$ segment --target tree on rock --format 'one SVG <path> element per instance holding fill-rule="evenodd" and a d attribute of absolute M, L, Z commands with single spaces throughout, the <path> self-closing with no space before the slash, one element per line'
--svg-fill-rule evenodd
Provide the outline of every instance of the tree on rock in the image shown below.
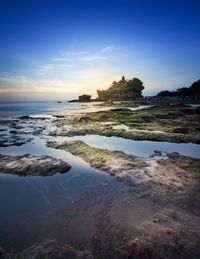
<path fill-rule="evenodd" d="M 108 89 L 103 91 L 97 90 L 98 98 L 103 101 L 110 100 L 129 100 L 127 101 L 135 100 L 139 98 L 142 98 L 142 92 L 144 88 L 143 82 L 139 79 L 138 78 L 134 78 L 129 80 L 126 80 L 124 76 L 122 76 L 122 79 L 117 82 L 115 80 Z"/>

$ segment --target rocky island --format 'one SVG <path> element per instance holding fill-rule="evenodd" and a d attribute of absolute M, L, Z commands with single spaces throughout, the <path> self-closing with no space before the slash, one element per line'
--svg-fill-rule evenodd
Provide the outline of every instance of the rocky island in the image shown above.
<path fill-rule="evenodd" d="M 115 80 L 107 90 L 97 90 L 98 98 L 101 101 L 132 101 L 140 99 L 142 99 L 142 91 L 144 90 L 144 86 L 142 81 L 140 79 L 136 78 L 130 79 L 131 80 L 126 80 L 124 76 L 122 76 L 122 79 L 117 82 Z"/>

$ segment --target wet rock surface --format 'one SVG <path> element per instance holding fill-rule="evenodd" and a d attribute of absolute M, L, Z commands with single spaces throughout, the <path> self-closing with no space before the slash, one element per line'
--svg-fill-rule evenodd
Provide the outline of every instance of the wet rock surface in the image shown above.
<path fill-rule="evenodd" d="M 15 256 L 11 257 L 11 259 L 45 259 L 64 259 L 68 258 L 81 259 L 92 259 L 94 258 L 90 252 L 86 250 L 81 251 L 81 250 L 76 249 L 68 244 L 61 245 L 57 244 L 55 239 L 54 240 L 47 239 L 42 242 L 38 244 L 38 243 L 32 246 L 25 250 L 21 253 Z"/>
<path fill-rule="evenodd" d="M 200 143 L 199 125 L 200 113 L 199 107 L 189 107 L 174 105 L 172 110 L 172 106 L 154 106 L 147 109 L 134 110 L 123 108 L 96 112 L 59 115 L 41 115 L 23 116 L 16 118 L 5 119 L 0 122 L 0 128 L 7 126 L 10 131 L 11 136 L 0 136 L 0 146 L 19 145 L 26 143 L 31 140 L 22 139 L 22 134 L 28 134 L 39 135 L 44 134 L 52 136 L 72 136 L 79 135 L 96 134 L 106 136 L 115 136 L 128 139 L 139 140 L 166 141 L 177 143 L 186 143 L 190 142 L 195 143 Z M 106 124 L 108 121 L 113 123 L 115 126 Z M 120 128 L 119 125 L 123 125 L 127 128 Z M 11 140 L 9 143 L 9 137 Z"/>
<path fill-rule="evenodd" d="M 5 252 L 4 249 L 3 250 L 0 246 L 0 258 L 3 259 L 10 259 L 11 258 L 8 253 Z"/>
<path fill-rule="evenodd" d="M 0 171 L 1 173 L 12 174 L 20 176 L 49 176 L 54 174 L 58 172 L 60 173 L 64 173 L 70 170 L 71 166 L 65 162 L 61 160 L 53 158 L 48 156 L 42 155 L 36 155 L 26 154 L 21 156 L 17 156 L 3 155 L 0 154 Z"/>
<path fill-rule="evenodd" d="M 85 113 L 68 116 L 67 114 L 62 120 L 55 120 L 53 123 L 55 128 L 49 132 L 50 135 L 55 136 L 72 136 L 79 135 L 96 134 L 106 136 L 113 136 L 122 137 L 127 139 L 140 140 L 163 141 L 178 143 L 200 143 L 199 125 L 198 121 L 200 120 L 200 111 L 199 107 L 189 107 L 175 105 L 173 108 L 169 105 L 165 106 L 156 106 L 145 109 L 138 110 L 136 111 L 124 108 L 118 109 L 114 109 L 107 111 L 102 111 L 84 114 Z M 125 125 L 129 129 L 112 127 L 111 125 L 102 124 L 108 122 L 108 121 L 113 123 L 118 126 Z M 68 128 L 64 127 L 68 124 Z"/>
<path fill-rule="evenodd" d="M 34 138 L 30 136 L 38 135 L 41 135 L 42 133 L 50 130 L 52 126 L 52 122 L 56 117 L 49 115 L 44 116 L 40 115 L 41 116 L 36 116 L 32 115 L 34 116 L 22 116 L 18 118 L 10 118 L 6 119 L 4 118 L 0 120 L 0 147 L 17 146 L 23 145 L 31 142 Z"/>
<path fill-rule="evenodd" d="M 22 137 L 12 132 L 9 132 L 12 134 L 8 134 L 2 135 L 0 137 L 1 137 L 0 142 L 0 147 L 17 146 L 23 145 L 28 143 L 32 141 L 32 138 Z"/>
<path fill-rule="evenodd" d="M 117 179 L 128 182 L 131 184 L 136 185 L 140 183 L 143 180 L 141 176 L 144 170 L 148 165 L 144 160 L 140 159 L 135 156 L 127 154 L 121 151 L 113 151 L 102 149 L 92 147 L 86 144 L 82 141 L 68 141 L 70 142 L 65 142 L 61 144 L 57 144 L 56 142 L 48 142 L 48 146 L 68 151 L 74 155 L 80 157 L 90 164 L 94 168 L 101 170 L 108 173 L 112 176 L 116 176 Z"/>
<path fill-rule="evenodd" d="M 82 141 L 66 141 L 60 144 L 56 142 L 48 142 L 48 146 L 59 149 L 63 149 L 75 155 L 80 157 L 84 160 L 89 163 L 91 167 L 98 169 L 107 173 L 119 180 L 129 184 L 140 197 L 147 198 L 160 203 L 165 203 L 168 199 L 172 199 L 176 200 L 177 197 L 182 197 L 186 194 L 191 192 L 191 186 L 193 186 L 193 190 L 199 193 L 198 186 L 200 175 L 199 176 L 200 168 L 200 160 L 186 156 L 183 156 L 176 152 L 162 154 L 163 152 L 156 150 L 154 151 L 154 155 L 148 158 L 141 158 L 118 151 L 113 151 L 92 147 L 86 144 Z M 176 197 L 173 196 L 176 191 Z"/>
<path fill-rule="evenodd" d="M 100 186 L 94 186 L 85 193 L 81 198 L 70 204 L 60 209 L 55 216 L 52 215 L 48 222 L 43 222 L 43 230 L 49 238 L 35 244 L 13 255 L 8 252 L 4 254 L 13 258 L 23 259 L 28 258 L 95 258 L 110 259 L 108 258 L 124 259 L 163 258 L 167 259 L 184 258 L 199 258 L 200 253 L 199 248 L 199 219 L 184 211 L 177 207 L 168 204 L 162 207 L 148 199 L 143 199 L 136 196 L 130 189 L 122 188 L 120 192 L 108 185 L 102 185 Z M 53 223 L 56 219 L 59 221 L 56 229 Z"/>

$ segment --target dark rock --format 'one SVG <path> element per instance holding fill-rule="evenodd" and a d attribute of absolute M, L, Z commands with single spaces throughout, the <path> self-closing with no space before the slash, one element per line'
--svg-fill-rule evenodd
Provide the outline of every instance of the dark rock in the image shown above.
<path fill-rule="evenodd" d="M 19 133 L 15 130 L 10 130 L 9 132 L 12 134 L 16 134 Z"/>
<path fill-rule="evenodd" d="M 20 176 L 49 176 L 54 174 L 58 172 L 63 173 L 64 173 L 70 170 L 71 166 L 67 163 L 59 159 L 56 159 L 48 156 L 42 155 L 36 155 L 26 154 L 21 156 L 17 156 L 3 155 L 0 154 L 0 172 L 3 173 L 12 174 Z"/>
<path fill-rule="evenodd" d="M 173 152 L 171 153 L 167 153 L 167 155 L 170 159 L 171 158 L 179 157 L 180 154 L 177 152 Z"/>
<path fill-rule="evenodd" d="M 31 139 L 33 138 L 23 138 L 19 136 L 16 134 L 12 134 L 11 136 L 7 135 L 3 136 L 3 138 L 1 138 L 0 143 L 0 147 L 16 146 L 19 146 L 27 143 L 33 140 Z"/>
<path fill-rule="evenodd" d="M 67 244 L 61 246 L 56 243 L 56 240 L 51 240 L 47 239 L 40 243 L 41 244 L 36 244 L 25 250 L 21 253 L 19 255 L 17 258 L 22 259 L 29 259 L 27 258 L 36 259 L 44 259 L 42 258 L 49 259 L 92 259 L 94 258 L 92 254 L 87 250 L 78 250 L 71 246 Z"/>
<path fill-rule="evenodd" d="M 116 108 L 111 110 L 115 112 L 119 112 L 123 113 L 124 111 L 125 115 L 127 113 L 131 113 L 132 111 L 130 109 L 126 108 Z"/>
<path fill-rule="evenodd" d="M 74 99 L 67 102 L 70 102 L 68 103 L 79 102 L 79 100 L 78 99 Z"/>
<path fill-rule="evenodd" d="M 152 115 L 150 115 L 146 116 L 148 115 L 141 117 L 144 122 L 150 122 L 155 120 L 156 118 L 156 117 Z"/>
<path fill-rule="evenodd" d="M 91 121 L 91 118 L 87 116 L 84 116 L 80 118 L 80 122 L 87 122 Z"/>
<path fill-rule="evenodd" d="M 85 94 L 80 96 L 79 97 L 79 102 L 90 102 L 91 100 L 91 95 L 87 95 Z"/>
<path fill-rule="evenodd" d="M 3 259 L 10 259 L 11 258 L 0 246 L 0 258 Z"/>
<path fill-rule="evenodd" d="M 161 156 L 162 155 L 162 151 L 156 150 L 154 150 L 154 155 L 157 156 Z"/>
<path fill-rule="evenodd" d="M 27 115 L 23 116 L 20 116 L 19 119 L 29 119 L 29 116 Z"/>
<path fill-rule="evenodd" d="M 188 128 L 175 128 L 173 131 L 173 133 L 179 133 L 184 134 L 188 134 L 188 133 L 190 129 Z"/>
<path fill-rule="evenodd" d="M 56 114 L 58 115 L 54 115 L 54 117 L 59 118 L 64 118 L 66 116 L 62 115 Z"/>

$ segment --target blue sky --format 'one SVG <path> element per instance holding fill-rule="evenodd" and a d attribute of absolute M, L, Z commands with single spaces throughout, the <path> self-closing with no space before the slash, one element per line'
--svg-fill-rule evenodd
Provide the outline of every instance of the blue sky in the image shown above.
<path fill-rule="evenodd" d="M 200 79 L 200 21 L 199 17 L 200 9 L 200 1 L 171 0 L 166 1 L 124 0 L 95 0 L 91 1 L 83 0 L 57 0 L 53 1 L 49 0 L 1 0 L 0 5 L 0 100 L 62 99 L 74 98 L 83 93 L 91 94 L 95 97 L 97 89 L 105 89 L 115 80 L 119 80 L 122 75 L 128 78 L 139 77 L 145 84 L 145 94 L 150 95 L 165 89 L 174 89 L 190 85 L 194 81 Z"/>

